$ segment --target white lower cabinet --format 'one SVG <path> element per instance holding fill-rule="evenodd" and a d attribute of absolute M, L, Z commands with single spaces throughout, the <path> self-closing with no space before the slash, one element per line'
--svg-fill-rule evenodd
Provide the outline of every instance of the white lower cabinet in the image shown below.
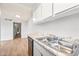
<path fill-rule="evenodd" d="M 36 56 L 41 56 L 41 55 L 39 51 L 35 45 L 37 44 L 34 43 L 33 51 L 33 55 Z"/>
<path fill-rule="evenodd" d="M 43 47 L 39 44 L 36 42 L 34 42 L 34 46 L 33 53 L 34 56 L 56 56 L 50 52 Z"/>

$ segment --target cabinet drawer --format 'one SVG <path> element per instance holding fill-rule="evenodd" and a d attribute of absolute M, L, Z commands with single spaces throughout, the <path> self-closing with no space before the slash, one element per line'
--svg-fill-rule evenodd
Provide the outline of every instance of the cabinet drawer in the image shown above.
<path fill-rule="evenodd" d="M 34 46 L 37 48 L 41 55 L 46 56 L 56 56 L 54 54 L 50 52 L 46 49 L 40 45 L 38 43 L 34 42 Z"/>

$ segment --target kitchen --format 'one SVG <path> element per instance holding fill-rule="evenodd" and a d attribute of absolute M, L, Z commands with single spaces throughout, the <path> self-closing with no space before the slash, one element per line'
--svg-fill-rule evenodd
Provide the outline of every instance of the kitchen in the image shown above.
<path fill-rule="evenodd" d="M 31 17 L 27 16 L 29 20 L 20 21 L 18 17 L 16 21 L 19 21 L 17 22 L 22 23 L 21 34 L 21 38 L 27 38 L 28 42 L 28 52 L 29 56 L 78 56 L 79 54 L 79 43 L 78 45 L 79 37 L 79 26 L 78 28 L 79 22 L 79 15 L 78 17 L 79 13 L 79 4 L 75 3 L 35 3 L 31 5 L 31 2 L 30 4 L 33 8 L 28 8 L 27 12 L 31 14 L 25 14 L 26 9 L 21 13 L 19 13 L 20 12 L 25 8 L 25 5 L 27 5 L 28 7 L 29 3 L 28 5 L 27 3 L 21 6 L 20 4 L 15 4 L 15 6 L 18 5 L 20 7 L 24 6 L 22 10 L 21 11 L 20 9 L 18 13 L 16 12 L 15 14 L 16 9 L 15 11 L 14 10 L 11 12 L 15 12 L 13 14 L 12 15 L 10 10 L 9 9 L 11 6 L 8 8 L 9 4 L 7 5 L 8 4 L 3 4 L 4 7 L 7 7 L 5 8 L 3 8 L 2 11 L 1 16 L 5 18 L 8 17 L 6 18 L 16 19 L 11 17 L 16 14 L 16 13 L 20 15 L 23 16 L 21 15 L 25 16 L 21 19 L 25 19 L 26 17 L 26 15 L 31 15 L 29 16 Z M 9 27 L 7 31 L 4 30 L 2 26 L 7 26 L 7 24 L 6 25 L 3 23 L 6 23 L 5 21 L 1 20 L 2 21 L 4 22 L 1 22 L 1 34 L 0 32 L 1 37 L 1 41 L 6 41 L 4 40 L 11 39 L 12 41 L 13 37 L 13 27 L 12 23 L 15 22 L 14 20 L 8 21 L 7 22 Z M 7 35 L 3 34 L 4 31 L 6 31 L 4 32 L 10 31 L 10 33 L 6 34 Z M 9 16 L 8 15 L 7 10 L 8 12 L 10 11 Z M 9 35 L 8 37 L 6 36 Z M 7 11 L 5 11 L 6 9 Z M 7 17 L 4 17 L 5 16 Z M 6 28 L 7 30 L 7 27 Z"/>
<path fill-rule="evenodd" d="M 52 4 L 46 4 L 48 5 L 42 4 L 41 4 L 34 13 L 34 17 L 33 15 L 34 19 L 33 17 L 34 24 L 31 23 L 30 25 L 32 24 L 31 28 L 32 27 L 34 27 L 30 30 L 33 31 L 34 31 L 32 35 L 32 33 L 30 34 L 28 34 L 28 41 L 32 43 L 31 46 L 29 43 L 28 45 L 32 47 L 31 50 L 31 54 L 29 52 L 29 55 L 34 55 L 37 56 L 35 55 L 40 56 L 38 55 L 43 56 L 77 56 L 78 54 L 78 48 L 79 50 L 78 46 L 79 44 L 78 44 L 79 40 L 78 42 L 79 39 L 76 32 L 74 30 L 76 29 L 77 31 L 78 27 L 77 27 L 78 25 L 79 24 L 72 19 L 78 18 L 77 16 L 79 15 L 77 9 L 75 9 L 79 6 L 74 4 L 69 6 L 70 5 L 66 4 L 66 6 L 65 6 L 65 4 L 59 4 L 55 5 L 57 6 L 57 5 L 61 7 L 62 5 L 63 9 L 62 7 L 62 12 L 60 8 L 60 10 L 57 10 L 57 9 L 54 4 L 52 7 Z M 56 11 L 57 12 L 52 13 L 54 12 L 50 9 L 52 9 L 55 8 L 56 8 L 55 12 Z M 54 41 L 55 38 L 57 40 L 53 43 L 50 42 Z M 64 8 L 67 7 L 68 5 L 68 8 L 66 8 L 68 9 Z M 35 31 L 37 33 L 34 33 Z M 76 46 L 77 44 L 77 47 L 74 46 Z M 37 54 L 36 52 L 37 50 Z M 64 5 L 64 6 L 63 8 L 63 6 Z M 72 6 L 74 7 L 71 7 Z M 50 10 L 50 13 L 49 11 Z M 48 39 L 49 38 L 51 39 Z M 30 51 L 30 48 L 29 49 Z"/>

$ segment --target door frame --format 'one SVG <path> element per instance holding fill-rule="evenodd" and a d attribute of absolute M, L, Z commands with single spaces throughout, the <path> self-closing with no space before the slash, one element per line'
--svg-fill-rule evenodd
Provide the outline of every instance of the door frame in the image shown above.
<path fill-rule="evenodd" d="M 13 22 L 13 39 L 15 39 L 15 35 L 14 30 L 15 32 L 14 27 L 15 29 L 15 24 L 20 24 L 20 39 L 21 37 L 21 23 L 15 22 Z"/>

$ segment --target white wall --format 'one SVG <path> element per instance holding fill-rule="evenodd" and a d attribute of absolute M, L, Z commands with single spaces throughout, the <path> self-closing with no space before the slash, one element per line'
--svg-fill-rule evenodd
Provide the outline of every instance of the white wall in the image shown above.
<path fill-rule="evenodd" d="M 21 29 L 21 34 L 22 38 L 26 38 L 29 31 L 28 28 L 28 21 L 26 22 L 22 22 L 21 26 L 22 24 Z"/>
<path fill-rule="evenodd" d="M 0 20 L 0 41 L 1 39 L 1 18 Z"/>
<path fill-rule="evenodd" d="M 13 22 L 11 21 L 7 21 L 3 19 L 1 21 L 1 27 L 0 25 L 1 29 L 0 35 L 1 33 L 0 37 L 1 35 L 1 41 L 8 40 L 13 40 Z M 21 22 L 21 34 L 22 38 L 26 38 L 27 37 L 28 27 L 27 22 Z"/>
<path fill-rule="evenodd" d="M 66 36 L 79 37 L 79 25 L 78 27 L 79 23 L 79 13 L 74 15 L 66 17 L 65 17 L 58 19 L 55 20 L 51 22 L 43 24 L 37 25 L 32 23 L 32 20 L 30 20 L 28 24 L 29 24 L 29 32 L 51 32 L 55 34 L 58 34 L 60 36 Z"/>
<path fill-rule="evenodd" d="M 0 8 L 0 41 L 1 39 L 1 6 Z"/>
<path fill-rule="evenodd" d="M 0 19 L 0 41 L 1 39 L 1 17 Z"/>
<path fill-rule="evenodd" d="M 6 40 L 12 40 L 13 38 L 13 22 L 7 21 L 6 22 L 3 18 L 1 21 L 1 41 Z"/>
<path fill-rule="evenodd" d="M 0 17 L 1 15 L 1 7 L 0 9 Z"/>

